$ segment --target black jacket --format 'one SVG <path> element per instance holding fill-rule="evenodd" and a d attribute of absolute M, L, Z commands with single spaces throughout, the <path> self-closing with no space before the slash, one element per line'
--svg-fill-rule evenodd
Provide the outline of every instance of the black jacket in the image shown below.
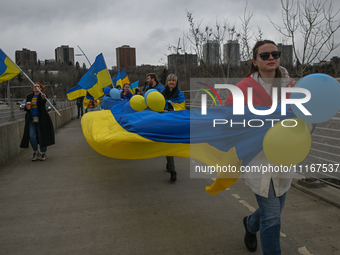
<path fill-rule="evenodd" d="M 37 100 L 37 104 L 39 123 L 38 122 L 40 132 L 41 134 L 41 141 L 39 141 L 40 146 L 43 147 L 49 146 L 54 144 L 55 142 L 55 138 L 53 124 L 49 114 L 48 113 L 46 109 L 46 100 L 41 99 L 41 94 L 39 94 Z M 26 115 L 25 116 L 25 123 L 24 132 L 20 146 L 22 148 L 28 148 L 29 146 L 29 130 L 30 122 L 32 122 L 32 115 L 31 110 L 27 110 L 25 106 Z M 26 102 L 31 102 L 33 97 L 33 94 L 29 94 L 26 99 Z"/>

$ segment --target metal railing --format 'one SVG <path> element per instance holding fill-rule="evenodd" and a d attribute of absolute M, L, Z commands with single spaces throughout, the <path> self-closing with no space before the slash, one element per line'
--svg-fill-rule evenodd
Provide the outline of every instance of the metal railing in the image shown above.
<path fill-rule="evenodd" d="M 20 120 L 20 119 L 24 118 L 26 113 L 24 110 L 20 110 L 20 105 L 17 105 L 15 101 L 14 103 L 11 99 L 12 104 L 13 102 L 13 107 L 11 107 L 5 103 L 0 105 L 0 124 L 10 121 Z M 74 105 L 77 103 L 74 101 L 70 101 L 66 99 L 62 99 L 64 100 L 57 100 L 54 105 L 57 110 L 63 109 Z M 49 105 L 47 102 L 46 104 L 47 108 Z"/>

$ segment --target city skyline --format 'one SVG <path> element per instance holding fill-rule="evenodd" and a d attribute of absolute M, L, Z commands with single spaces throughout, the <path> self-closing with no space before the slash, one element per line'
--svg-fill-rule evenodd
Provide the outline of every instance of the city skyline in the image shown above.
<path fill-rule="evenodd" d="M 68 45 L 74 48 L 75 55 L 83 53 L 77 48 L 78 44 L 86 54 L 90 61 L 94 62 L 96 56 L 103 52 L 108 68 L 116 65 L 116 48 L 126 44 L 136 49 L 136 65 L 148 64 L 155 65 L 164 65 L 167 61 L 167 56 L 173 53 L 169 51 L 169 46 L 176 46 L 181 37 L 180 53 L 195 54 L 192 46 L 183 34 L 189 32 L 189 25 L 186 12 L 193 12 L 194 22 L 202 24 L 202 30 L 207 25 L 214 27 L 217 21 L 223 22 L 225 19 L 230 26 L 235 26 L 237 32 L 242 30 L 241 18 L 243 17 L 246 3 L 248 12 L 253 14 L 250 24 L 252 38 L 249 44 L 253 47 L 259 28 L 261 28 L 263 38 L 273 40 L 277 43 L 292 44 L 289 40 L 276 31 L 270 21 L 282 26 L 282 10 L 280 1 L 263 0 L 255 1 L 240 0 L 236 2 L 215 0 L 208 3 L 202 0 L 193 1 L 189 0 L 162 1 L 150 0 L 147 4 L 141 1 L 113 1 L 99 0 L 95 2 L 84 0 L 81 5 L 75 1 L 57 0 L 36 0 L 32 3 L 22 0 L 5 0 L 1 2 L 0 15 L 0 22 L 5 25 L 0 38 L 0 47 L 11 59 L 15 59 L 15 51 L 24 48 L 36 51 L 40 60 L 49 59 L 54 59 L 54 49 L 61 45 Z M 75 56 L 75 62 L 84 63 L 88 66 L 85 56 Z M 340 2 L 332 0 L 333 10 L 337 10 L 340 6 Z M 327 58 L 340 55 L 340 47 Z M 335 42 L 340 42 L 340 33 L 336 33 Z M 25 16 L 19 11 L 18 6 L 25 11 Z M 225 42 L 230 39 L 235 39 L 226 37 Z"/>

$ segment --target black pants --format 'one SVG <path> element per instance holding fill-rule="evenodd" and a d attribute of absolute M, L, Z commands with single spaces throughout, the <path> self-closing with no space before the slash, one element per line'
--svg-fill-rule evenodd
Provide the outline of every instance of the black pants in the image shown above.
<path fill-rule="evenodd" d="M 170 173 L 171 172 L 175 171 L 175 167 L 174 158 L 173 156 L 166 156 L 167 162 L 167 169 Z"/>
<path fill-rule="evenodd" d="M 83 109 L 82 105 L 78 105 L 77 103 L 78 117 L 79 118 L 81 116 L 83 116 Z"/>

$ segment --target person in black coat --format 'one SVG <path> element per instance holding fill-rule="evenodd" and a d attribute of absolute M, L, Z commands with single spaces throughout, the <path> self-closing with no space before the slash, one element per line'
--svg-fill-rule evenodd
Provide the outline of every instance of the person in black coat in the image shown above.
<path fill-rule="evenodd" d="M 24 110 L 26 111 L 24 132 L 20 146 L 22 148 L 28 148 L 30 143 L 34 151 L 32 161 L 42 160 L 41 161 L 46 160 L 46 156 L 47 146 L 53 145 L 55 142 L 55 138 L 53 124 L 49 114 L 46 109 L 46 95 L 44 94 L 44 90 L 40 82 L 36 82 L 32 89 L 32 93 L 27 96 L 26 101 L 26 105 Z M 38 147 L 39 143 L 41 153 L 39 152 Z M 41 94 L 37 88 L 38 87 L 42 93 Z"/>

